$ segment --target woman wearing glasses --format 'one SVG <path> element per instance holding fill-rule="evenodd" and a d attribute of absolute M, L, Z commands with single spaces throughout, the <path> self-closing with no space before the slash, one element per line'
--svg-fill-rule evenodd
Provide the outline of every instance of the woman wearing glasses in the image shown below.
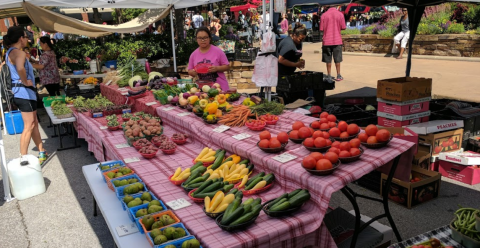
<path fill-rule="evenodd" d="M 189 61 L 188 68 L 188 72 L 190 76 L 194 77 L 198 76 L 199 79 L 213 82 L 220 83 L 221 89 L 225 91 L 229 89 L 229 85 L 224 72 L 229 70 L 230 67 L 229 62 L 224 52 L 219 48 L 211 44 L 212 39 L 212 35 L 210 31 L 207 27 L 200 27 L 196 32 L 196 39 L 199 46 L 191 55 Z M 195 66 L 203 63 L 212 65 L 208 70 L 208 73 L 199 73 L 195 70 Z"/>
<path fill-rule="evenodd" d="M 28 161 L 24 155 L 28 155 L 28 146 L 32 138 L 40 152 L 39 158 L 41 163 L 46 160 L 46 152 L 45 152 L 38 127 L 37 110 L 37 102 L 34 73 L 33 72 L 33 68 L 26 55 L 27 54 L 21 50 L 28 44 L 28 37 L 23 28 L 19 26 L 9 27 L 6 37 L 4 35 L 4 42 L 8 50 L 6 54 L 6 63 L 10 71 L 12 83 L 12 91 L 14 95 L 13 102 L 21 112 L 22 117 L 24 124 L 24 129 L 21 135 L 20 146 L 21 160 L 21 164 L 24 165 L 28 164 Z"/>
<path fill-rule="evenodd" d="M 410 34 L 409 25 L 408 12 L 406 8 L 402 8 L 403 15 L 400 20 L 399 30 L 400 32 L 394 37 L 394 41 L 395 45 L 400 51 L 399 55 L 396 59 L 401 59 L 403 58 L 403 54 L 405 50 Z"/>
<path fill-rule="evenodd" d="M 291 75 L 295 72 L 296 68 L 304 69 L 305 65 L 305 61 L 301 59 L 302 55 L 302 43 L 306 36 L 306 30 L 303 24 L 297 22 L 291 36 L 289 36 L 283 39 L 278 46 L 277 50 L 278 54 L 278 75 L 281 76 Z"/>

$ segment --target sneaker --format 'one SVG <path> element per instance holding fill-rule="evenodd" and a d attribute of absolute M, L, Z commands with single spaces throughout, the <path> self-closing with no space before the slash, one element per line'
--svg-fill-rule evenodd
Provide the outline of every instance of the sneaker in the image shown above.
<path fill-rule="evenodd" d="M 342 81 L 343 79 L 344 78 L 340 75 L 337 75 L 336 81 Z"/>
<path fill-rule="evenodd" d="M 48 158 L 49 155 L 48 155 L 46 151 L 43 151 L 39 153 L 39 159 L 40 165 L 44 163 Z"/>
<path fill-rule="evenodd" d="M 20 163 L 20 165 L 24 166 L 29 164 L 28 160 L 27 160 L 26 156 L 21 156 Z"/>

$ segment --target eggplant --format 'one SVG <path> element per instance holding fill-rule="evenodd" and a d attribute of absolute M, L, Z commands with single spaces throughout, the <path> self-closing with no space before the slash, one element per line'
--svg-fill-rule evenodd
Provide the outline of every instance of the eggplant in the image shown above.
<path fill-rule="evenodd" d="M 160 80 L 160 76 L 159 75 L 155 75 L 157 76 L 154 76 L 155 81 L 156 80 Z"/>
<path fill-rule="evenodd" d="M 173 99 L 171 101 L 172 104 L 177 104 L 179 100 L 179 98 L 180 97 L 177 96 L 173 97 Z"/>
<path fill-rule="evenodd" d="M 250 100 L 256 104 L 257 105 L 259 105 L 262 101 L 262 99 L 260 97 L 256 96 L 252 96 L 251 95 Z"/>
<path fill-rule="evenodd" d="M 187 110 L 191 112 L 193 110 L 193 106 L 190 104 L 188 104 L 186 108 Z"/>
<path fill-rule="evenodd" d="M 146 92 L 146 89 L 143 89 L 139 91 L 134 92 L 136 91 L 129 90 L 128 93 L 129 96 L 134 96 L 142 94 Z"/>
<path fill-rule="evenodd" d="M 188 97 L 192 96 L 190 93 L 186 92 L 184 93 L 183 94 L 183 98 L 188 99 Z"/>

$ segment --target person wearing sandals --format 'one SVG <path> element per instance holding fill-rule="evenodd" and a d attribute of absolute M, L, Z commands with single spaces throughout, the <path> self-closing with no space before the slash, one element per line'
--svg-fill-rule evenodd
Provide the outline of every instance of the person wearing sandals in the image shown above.
<path fill-rule="evenodd" d="M 399 30 L 400 32 L 394 37 L 394 41 L 395 45 L 397 47 L 397 51 L 399 48 L 400 50 L 399 54 L 396 59 L 401 59 L 403 58 L 403 54 L 405 50 L 410 34 L 409 26 L 408 11 L 406 8 L 402 8 L 402 11 L 403 15 L 400 20 Z"/>
<path fill-rule="evenodd" d="M 40 152 L 39 157 L 40 163 L 43 163 L 47 158 L 47 154 L 44 148 L 38 126 L 37 111 L 37 100 L 35 84 L 35 79 L 32 66 L 22 49 L 28 44 L 28 36 L 24 29 L 20 26 L 9 27 L 6 37 L 4 35 L 4 42 L 8 49 L 6 56 L 6 63 L 10 71 L 12 83 L 12 91 L 14 95 L 13 102 L 21 112 L 22 117 L 24 124 L 24 129 L 21 135 L 20 142 L 21 165 L 27 165 L 28 161 L 25 155 L 28 155 L 28 148 L 29 144 L 32 139 Z"/>
<path fill-rule="evenodd" d="M 344 15 L 334 7 L 327 8 L 327 11 L 321 16 L 320 31 L 323 31 L 322 56 L 322 62 L 326 62 L 328 77 L 331 77 L 332 56 L 335 63 L 337 74 L 336 80 L 339 81 L 344 80 L 340 73 L 340 64 L 343 60 L 342 55 L 342 49 L 343 43 L 341 34 L 341 30 L 346 30 L 346 25 Z"/>

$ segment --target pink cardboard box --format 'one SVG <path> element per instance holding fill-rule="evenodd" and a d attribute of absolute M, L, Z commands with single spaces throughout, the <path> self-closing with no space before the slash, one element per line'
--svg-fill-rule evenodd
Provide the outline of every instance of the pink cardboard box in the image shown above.
<path fill-rule="evenodd" d="M 440 160 L 439 167 L 439 172 L 444 176 L 452 179 L 458 181 L 471 185 L 474 185 L 480 183 L 480 169 L 477 165 L 473 166 L 467 166 L 463 165 L 442 160 Z"/>
<path fill-rule="evenodd" d="M 429 111 L 429 103 L 432 98 L 424 98 L 403 102 L 398 102 L 390 101 L 379 98 L 377 98 L 378 106 L 378 111 L 382 112 L 401 116 L 424 112 Z"/>
<path fill-rule="evenodd" d="M 389 131 L 390 133 L 394 135 L 394 138 L 396 138 L 404 140 L 415 143 L 415 153 L 413 154 L 416 154 L 418 150 L 418 134 L 407 128 L 397 127 L 379 127 L 379 131 L 381 129 L 385 129 Z"/>
<path fill-rule="evenodd" d="M 409 120 L 399 121 L 400 120 L 395 120 L 379 116 L 378 119 L 378 124 L 379 126 L 390 127 L 399 127 L 406 126 L 418 123 L 427 122 L 428 122 L 429 118 L 429 116 L 422 117 Z"/>

